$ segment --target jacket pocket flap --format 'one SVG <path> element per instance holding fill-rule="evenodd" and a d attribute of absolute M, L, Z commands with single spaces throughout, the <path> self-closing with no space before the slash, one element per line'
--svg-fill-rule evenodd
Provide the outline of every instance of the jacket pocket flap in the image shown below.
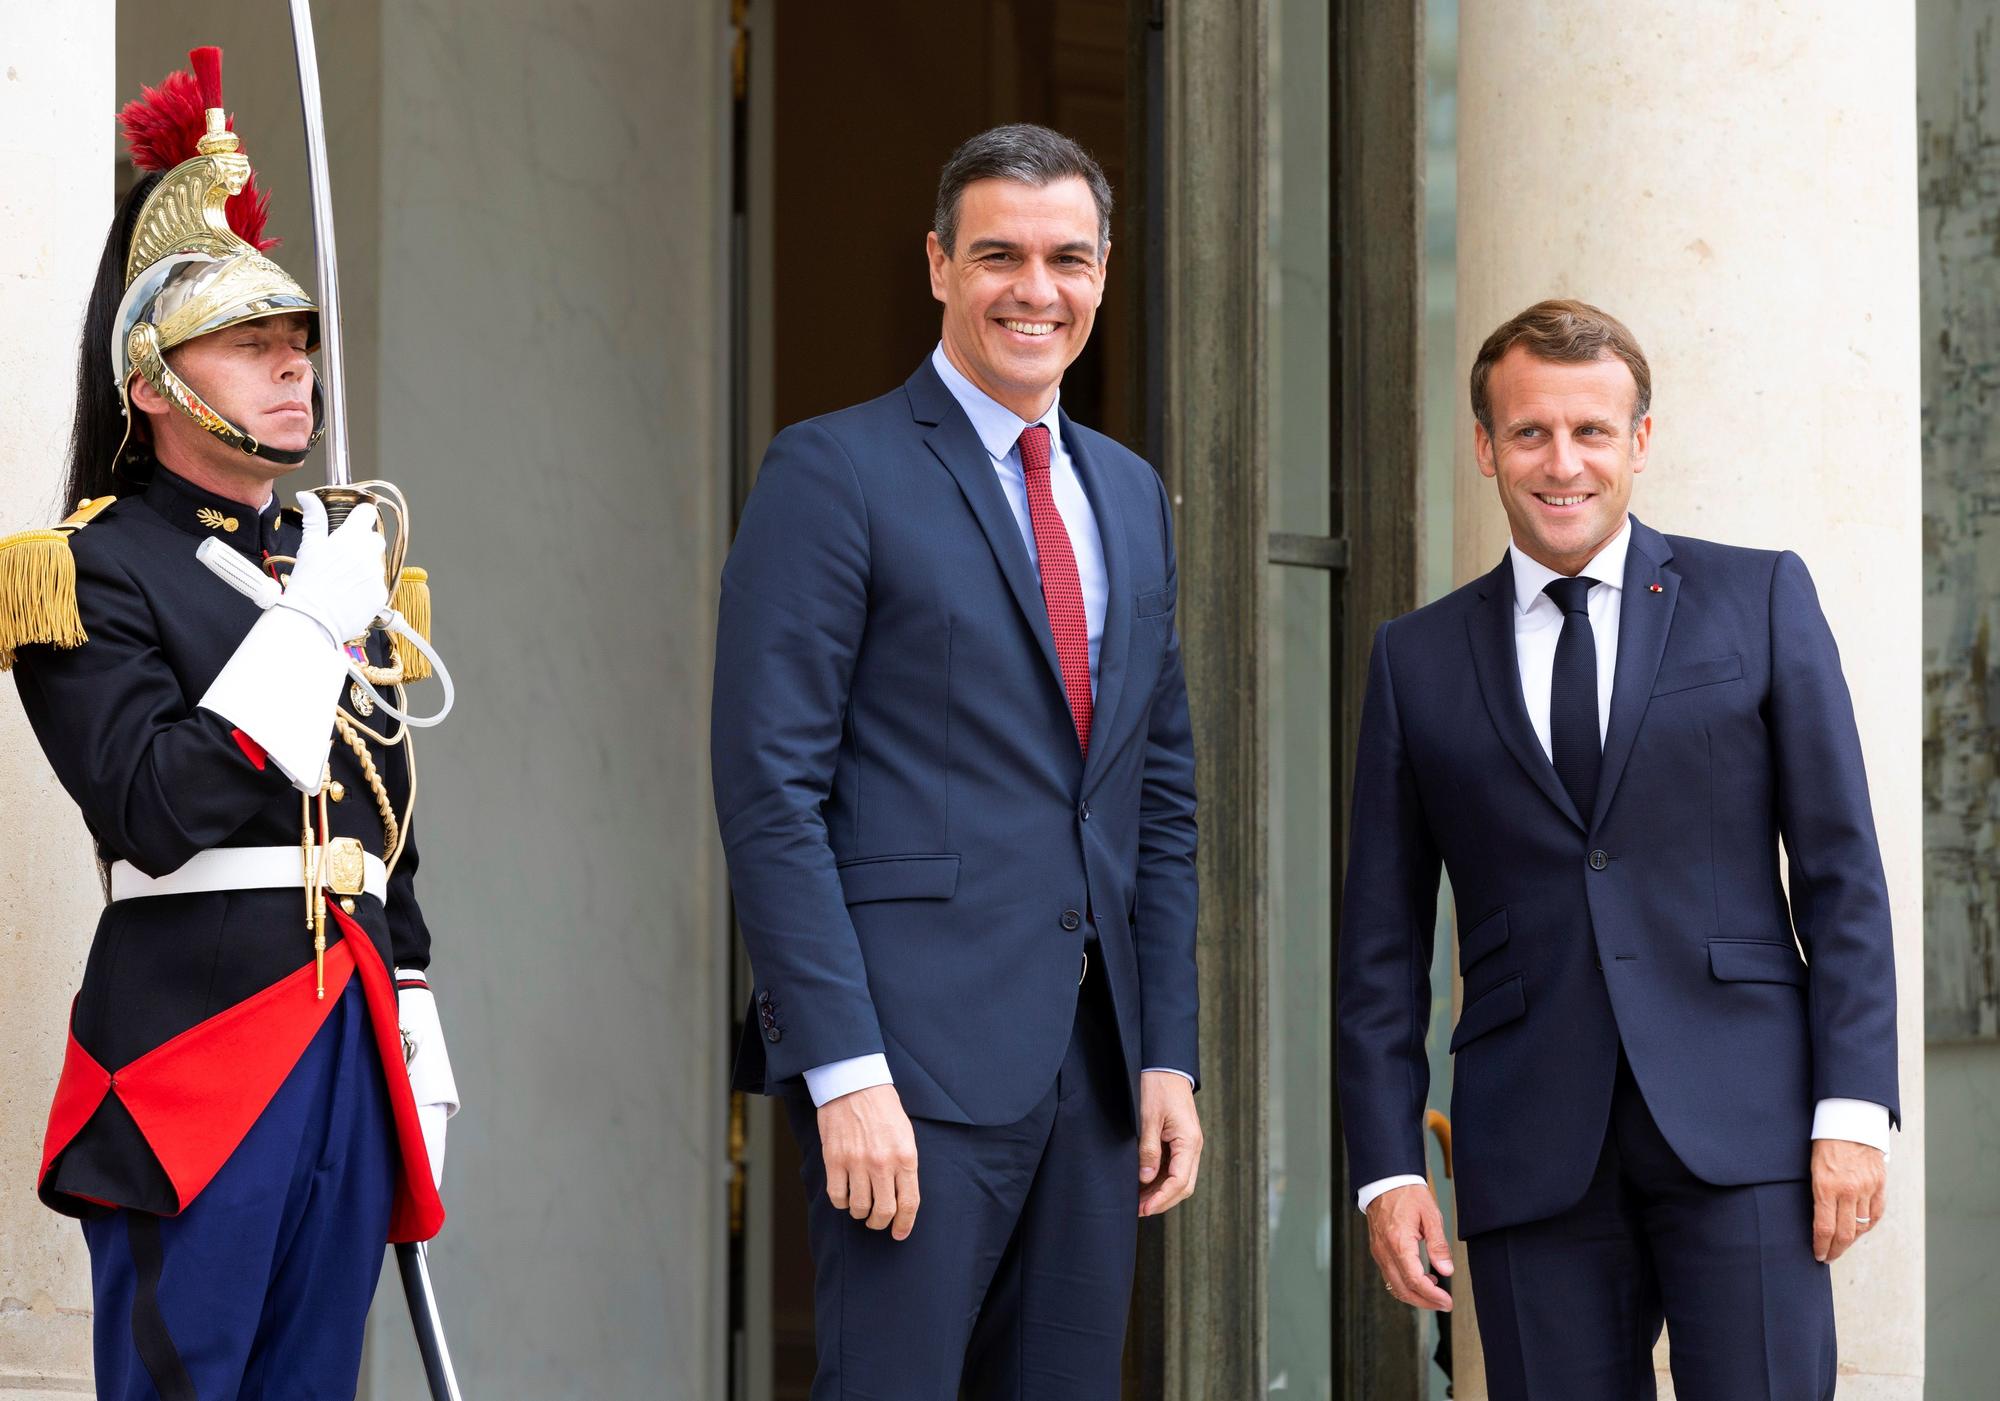
<path fill-rule="evenodd" d="M 950 899 L 955 892 L 962 858 L 954 854 L 936 854 L 861 858 L 839 863 L 838 871 L 847 904 L 904 899 Z"/>
<path fill-rule="evenodd" d="M 1448 1049 L 1454 1053 L 1467 1043 L 1525 1015 L 1525 1000 L 1522 975 L 1516 975 L 1487 991 L 1463 1010 Z"/>
<path fill-rule="evenodd" d="M 1486 916 L 1461 937 L 1459 963 L 1461 974 L 1509 942 L 1510 933 L 1506 908 L 1502 908 Z"/>
<path fill-rule="evenodd" d="M 1658 695 L 1719 683 L 1739 678 L 1744 674 L 1740 653 L 1663 669 L 1658 674 L 1653 694 Z"/>
<path fill-rule="evenodd" d="M 1708 946 L 1713 974 L 1718 979 L 1728 981 L 1756 981 L 1789 983 L 1802 986 L 1807 982 L 1807 967 L 1792 945 L 1765 941 L 1729 940 L 1711 940 Z"/>
<path fill-rule="evenodd" d="M 1176 589 L 1171 586 L 1165 589 L 1138 595 L 1135 601 L 1135 612 L 1138 617 L 1158 616 L 1169 612 L 1174 608 L 1176 600 Z"/>

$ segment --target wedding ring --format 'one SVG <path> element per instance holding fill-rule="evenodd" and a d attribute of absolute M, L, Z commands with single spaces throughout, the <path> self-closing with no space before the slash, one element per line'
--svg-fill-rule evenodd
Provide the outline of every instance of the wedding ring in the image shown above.
<path fill-rule="evenodd" d="M 1873 1218 L 1861 1217 L 1854 1218 L 1856 1224 L 1861 1225 L 1871 1224 Z"/>

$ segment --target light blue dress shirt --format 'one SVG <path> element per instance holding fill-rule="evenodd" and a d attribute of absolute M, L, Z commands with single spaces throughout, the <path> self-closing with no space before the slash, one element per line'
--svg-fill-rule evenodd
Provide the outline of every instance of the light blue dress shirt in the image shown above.
<path fill-rule="evenodd" d="M 1108 599 L 1108 579 L 1097 518 L 1060 433 L 1058 392 L 1037 422 L 1049 429 L 1051 440 L 1050 480 L 1053 499 L 1067 529 L 1079 576 L 1088 625 L 1089 667 L 1094 701 L 1099 673 L 1099 659 Z M 981 391 L 951 363 L 941 344 L 933 350 L 932 365 L 972 423 L 993 464 L 1021 533 L 1031 563 L 1040 568 L 1018 439 L 1031 424 Z"/>

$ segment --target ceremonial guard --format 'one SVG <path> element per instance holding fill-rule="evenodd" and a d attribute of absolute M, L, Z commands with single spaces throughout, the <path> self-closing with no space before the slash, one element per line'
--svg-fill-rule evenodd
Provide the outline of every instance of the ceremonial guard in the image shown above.
<path fill-rule="evenodd" d="M 431 939 L 415 893 L 414 772 L 401 683 L 429 674 L 422 649 L 374 625 L 400 613 L 427 627 L 425 580 L 388 548 L 375 505 L 302 494 L 300 511 L 281 510 L 272 488 L 319 440 L 324 411 L 313 363 L 321 309 L 264 251 L 265 203 L 221 104 L 220 50 L 206 49 L 120 115 L 141 180 L 119 207 L 84 325 L 66 521 L 0 540 L 0 670 L 11 666 L 32 729 L 95 839 L 108 895 L 75 1001 L 37 1185 L 46 1205 L 82 1220 L 92 1262 L 98 1395 L 117 1398 L 352 1397 L 366 1318 L 387 1242 L 423 1241 L 438 1232 L 445 1122 L 458 1100 L 427 978 Z"/>

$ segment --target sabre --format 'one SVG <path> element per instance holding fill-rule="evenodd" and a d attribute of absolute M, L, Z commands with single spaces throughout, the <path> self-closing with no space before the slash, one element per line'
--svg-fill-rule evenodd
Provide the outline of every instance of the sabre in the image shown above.
<path fill-rule="evenodd" d="M 411 515 L 404 494 L 389 481 L 352 481 L 336 251 L 322 99 L 309 0 L 289 0 L 300 86 L 315 244 L 321 361 L 317 383 L 324 409 L 324 439 L 328 485 L 313 489 L 325 504 L 329 528 L 337 528 L 361 503 L 375 503 L 385 521 L 393 518 L 396 527 L 386 560 L 386 580 L 395 598 L 372 625 L 394 637 L 396 666 L 379 672 L 357 662 L 351 667 L 356 683 L 371 705 L 407 727 L 426 728 L 441 723 L 453 707 L 456 694 L 448 671 L 427 638 L 430 601 L 424 571 L 404 569 Z M 435 676 L 445 693 L 441 706 L 429 716 L 412 716 L 380 694 L 376 683 L 394 685 Z M 221 552 L 202 550 L 198 554 L 215 573 L 261 606 L 269 607 L 272 596 L 260 579 L 247 577 Z"/>
<path fill-rule="evenodd" d="M 321 358 L 320 377 L 326 408 L 325 452 L 328 484 L 341 489 L 352 483 L 335 234 L 326 149 L 323 106 L 309 0 L 289 0 L 303 112 L 311 209 L 315 240 L 315 259 L 320 319 Z"/>
<path fill-rule="evenodd" d="M 461 1401 L 428 1271 L 426 1247 L 421 1243 L 403 1243 L 396 1246 L 397 1258 L 426 1375 L 433 1401 Z"/>

